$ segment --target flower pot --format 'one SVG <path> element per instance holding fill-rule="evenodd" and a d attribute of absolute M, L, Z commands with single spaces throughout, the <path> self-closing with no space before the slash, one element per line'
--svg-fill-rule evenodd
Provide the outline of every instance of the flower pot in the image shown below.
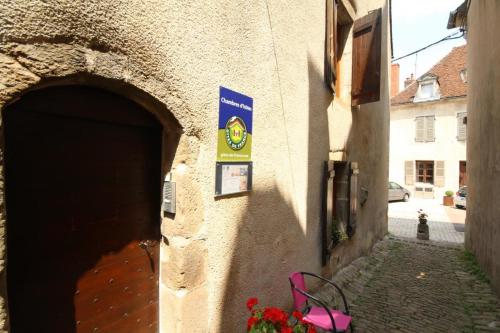
<path fill-rule="evenodd" d="M 417 239 L 424 240 L 429 240 L 429 226 L 425 223 L 419 223 L 417 227 Z M 424 221 L 426 222 L 426 220 Z"/>
<path fill-rule="evenodd" d="M 453 206 L 453 197 L 451 196 L 443 196 L 443 205 L 446 206 Z"/>

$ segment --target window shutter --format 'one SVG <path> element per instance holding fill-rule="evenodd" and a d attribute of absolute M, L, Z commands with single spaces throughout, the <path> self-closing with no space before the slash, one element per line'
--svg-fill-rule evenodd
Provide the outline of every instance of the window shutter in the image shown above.
<path fill-rule="evenodd" d="M 347 227 L 347 233 L 349 237 L 353 236 L 356 230 L 357 216 L 358 209 L 357 205 L 358 191 L 358 177 L 359 171 L 357 162 L 351 162 L 350 187 L 349 195 L 350 195 L 349 201 L 350 207 L 350 214 Z"/>
<path fill-rule="evenodd" d="M 414 162 L 412 161 L 405 161 L 405 184 L 408 185 L 413 185 L 414 183 Z"/>
<path fill-rule="evenodd" d="M 435 117 L 433 116 L 428 116 L 426 117 L 425 132 L 425 141 L 430 142 L 434 142 L 435 140 Z"/>
<path fill-rule="evenodd" d="M 381 9 L 377 9 L 369 14 L 355 21 L 353 31 L 352 77 L 352 106 L 378 101 L 380 100 L 381 42 Z"/>
<path fill-rule="evenodd" d="M 415 127 L 416 125 L 415 134 L 415 141 L 418 142 L 423 142 L 425 141 L 424 132 L 425 134 L 424 127 L 424 122 L 425 118 L 423 117 L 417 117 L 415 120 Z"/>
<path fill-rule="evenodd" d="M 444 187 L 445 182 L 444 175 L 444 166 L 445 162 L 443 161 L 436 161 L 435 166 L 435 178 L 434 185 L 438 187 Z"/>
<path fill-rule="evenodd" d="M 336 69 L 337 38 L 337 0 L 327 0 L 326 11 L 326 53 L 326 62 L 325 73 L 326 81 L 328 85 L 332 90 L 335 95 L 335 87 L 337 78 Z"/>
<path fill-rule="evenodd" d="M 464 124 L 464 120 L 467 114 L 468 113 L 464 112 L 462 113 L 458 113 L 457 116 L 457 140 L 462 141 L 466 140 L 466 124 Z"/>

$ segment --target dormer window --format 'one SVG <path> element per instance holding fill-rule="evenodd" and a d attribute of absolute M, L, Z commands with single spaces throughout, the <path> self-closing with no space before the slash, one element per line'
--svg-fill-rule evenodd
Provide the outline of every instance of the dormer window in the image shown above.
<path fill-rule="evenodd" d="M 432 97 L 433 97 L 434 90 L 434 86 L 432 82 L 428 82 L 430 83 L 422 83 L 420 87 L 421 91 L 420 90 L 420 95 L 419 97 L 423 99 L 428 99 Z"/>
<path fill-rule="evenodd" d="M 436 100 L 440 98 L 439 85 L 437 81 L 437 77 L 433 75 L 428 75 L 417 81 L 419 85 L 416 93 L 414 98 L 414 102 L 422 102 Z"/>
<path fill-rule="evenodd" d="M 461 79 L 463 82 L 463 83 L 467 83 L 467 71 L 468 70 L 464 69 L 460 71 L 460 75 Z"/>

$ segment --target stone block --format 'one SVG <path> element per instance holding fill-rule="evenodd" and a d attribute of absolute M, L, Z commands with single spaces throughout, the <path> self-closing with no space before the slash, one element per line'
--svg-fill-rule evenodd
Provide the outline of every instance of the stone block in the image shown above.
<path fill-rule="evenodd" d="M 208 292 L 206 286 L 202 286 L 186 294 L 182 301 L 182 308 L 181 312 L 182 320 L 182 332 L 202 333 L 207 332 L 208 316 Z"/>
<path fill-rule="evenodd" d="M 206 286 L 202 286 L 193 290 L 189 291 L 185 289 L 174 291 L 163 286 L 160 290 L 161 291 L 160 323 L 161 332 L 170 332 L 174 333 L 181 332 L 200 333 L 207 332 L 208 314 L 208 294 Z"/>
<path fill-rule="evenodd" d="M 162 253 L 161 276 L 162 282 L 167 287 L 175 290 L 185 288 L 190 289 L 198 286 L 206 281 L 207 252 L 204 241 L 200 240 L 190 240 L 175 238 L 170 241 L 169 245 L 162 246 Z"/>

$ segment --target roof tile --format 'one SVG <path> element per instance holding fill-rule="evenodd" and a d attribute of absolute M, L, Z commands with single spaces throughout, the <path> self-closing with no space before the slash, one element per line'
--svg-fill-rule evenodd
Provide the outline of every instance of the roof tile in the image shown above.
<path fill-rule="evenodd" d="M 440 87 L 441 99 L 465 96 L 467 95 L 467 83 L 462 81 L 460 74 L 461 70 L 466 69 L 466 45 L 453 48 L 449 54 L 443 58 L 427 72 L 420 77 L 419 79 L 430 74 L 436 75 L 438 78 L 438 82 Z M 415 81 L 402 91 L 400 92 L 391 99 L 391 104 L 393 105 L 409 103 L 413 102 L 413 99 L 418 88 L 418 80 Z"/>

